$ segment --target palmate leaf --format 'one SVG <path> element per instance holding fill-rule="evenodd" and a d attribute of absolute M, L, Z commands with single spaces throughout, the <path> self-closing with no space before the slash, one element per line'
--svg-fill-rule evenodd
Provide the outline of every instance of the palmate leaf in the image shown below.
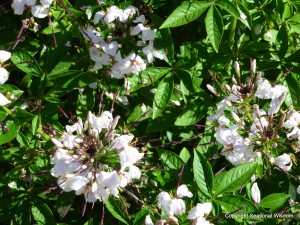
<path fill-rule="evenodd" d="M 164 28 L 175 27 L 183 25 L 191 22 L 199 17 L 211 4 L 210 2 L 200 1 L 197 1 L 193 2 L 184 2 L 181 6 L 177 7 L 161 26 L 160 28 Z"/>
<path fill-rule="evenodd" d="M 211 6 L 209 9 L 205 19 L 205 25 L 208 37 L 212 45 L 216 52 L 218 52 L 219 45 L 221 41 L 223 33 L 223 20 L 221 15 L 219 11 L 215 6 Z"/>

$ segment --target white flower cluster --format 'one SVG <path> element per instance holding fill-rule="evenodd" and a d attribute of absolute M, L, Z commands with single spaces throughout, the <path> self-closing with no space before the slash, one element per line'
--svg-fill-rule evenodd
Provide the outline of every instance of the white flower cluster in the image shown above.
<path fill-rule="evenodd" d="M 0 50 L 0 85 L 5 83 L 8 79 L 9 78 L 9 74 L 7 70 L 4 67 L 4 62 L 8 60 L 11 56 L 11 53 L 3 50 Z M 0 94 L 0 106 L 3 106 L 8 104 L 12 102 L 6 98 L 1 92 Z"/>
<path fill-rule="evenodd" d="M 158 196 L 158 206 L 163 209 L 166 214 L 168 215 L 170 224 L 178 224 L 178 219 L 174 216 L 179 216 L 184 214 L 186 210 L 185 202 L 180 198 L 186 197 L 191 198 L 193 195 L 188 189 L 186 185 L 182 185 L 178 187 L 176 194 L 177 198 L 173 198 L 166 192 L 161 192 Z M 191 209 L 187 217 L 188 220 L 193 220 L 193 224 L 198 225 L 212 225 L 206 218 L 210 212 L 212 208 L 212 204 L 208 202 L 202 204 L 198 203 L 197 206 Z M 149 214 L 145 220 L 145 225 L 154 225 Z M 167 221 L 163 219 L 158 221 L 155 225 L 161 224 L 165 224 Z"/>
<path fill-rule="evenodd" d="M 90 57 L 95 63 L 93 69 L 96 70 L 103 68 L 105 66 L 109 69 L 111 77 L 121 79 L 126 75 L 133 74 L 137 74 L 146 69 L 147 63 L 138 53 L 143 53 L 147 58 L 148 63 L 152 63 L 154 58 L 164 59 L 166 55 L 157 51 L 154 47 L 154 41 L 156 34 L 156 29 L 153 30 L 144 25 L 146 20 L 144 15 L 139 15 L 138 9 L 132 6 L 130 6 L 123 10 L 115 6 L 111 6 L 106 12 L 102 11 L 96 12 L 94 16 L 94 25 L 98 25 L 100 21 L 109 32 L 103 37 L 101 33 L 100 27 L 95 28 L 91 26 L 82 31 L 84 37 L 93 44 L 90 50 Z"/>
<path fill-rule="evenodd" d="M 124 187 L 135 179 L 139 179 L 141 175 L 140 169 L 134 164 L 143 157 L 144 154 L 139 152 L 137 148 L 133 147 L 130 143 L 135 136 L 129 134 L 123 135 L 116 133 L 115 126 L 117 125 L 118 117 L 114 118 L 110 112 L 104 111 L 100 116 L 96 116 L 89 111 L 87 120 L 84 124 L 81 118 L 71 126 L 66 126 L 66 130 L 59 139 L 52 139 L 57 149 L 50 162 L 55 165 L 51 170 L 51 174 L 58 178 L 57 184 L 66 192 L 75 191 L 76 195 L 84 194 L 87 202 L 104 201 L 111 195 L 118 196 L 120 188 Z"/>
<path fill-rule="evenodd" d="M 261 78 L 261 73 L 255 74 L 256 61 L 252 60 L 250 75 L 246 80 L 246 84 L 241 83 L 239 65 L 236 61 L 235 67 L 239 82 L 239 85 L 234 76 L 232 80 L 234 84 L 230 87 L 227 83 L 223 88 L 226 95 L 217 105 L 217 111 L 213 114 L 207 117 L 208 121 L 214 122 L 217 127 L 215 135 L 216 140 L 223 145 L 222 154 L 234 165 L 238 165 L 247 162 L 253 161 L 255 157 L 261 157 L 263 152 L 267 153 L 270 162 L 285 171 L 290 171 L 292 164 L 290 155 L 285 153 L 279 156 L 277 152 L 271 152 L 270 147 L 275 147 L 284 142 L 284 137 L 279 137 L 282 133 L 278 130 L 285 128 L 291 131 L 287 136 L 289 138 L 297 138 L 299 146 L 300 140 L 300 124 L 300 113 L 292 111 L 288 115 L 288 120 L 284 122 L 286 114 L 280 111 L 282 105 L 289 90 L 284 85 L 271 85 L 267 79 Z M 219 95 L 212 86 L 208 85 L 208 89 L 214 93 Z M 258 103 L 261 103 L 261 109 Z"/>
<path fill-rule="evenodd" d="M 50 5 L 52 4 L 53 0 L 40 0 L 40 4 L 37 4 L 36 0 L 13 0 L 12 5 L 13 10 L 14 8 L 14 13 L 17 15 L 22 15 L 25 9 L 30 8 L 31 8 L 31 12 L 34 17 L 41 18 L 45 18 L 48 14 Z"/>

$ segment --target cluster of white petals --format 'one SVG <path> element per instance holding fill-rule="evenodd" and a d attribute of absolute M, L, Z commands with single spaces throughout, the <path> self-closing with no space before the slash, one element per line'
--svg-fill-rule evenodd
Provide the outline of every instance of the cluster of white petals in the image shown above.
<path fill-rule="evenodd" d="M 268 151 L 263 151 L 267 146 L 276 147 L 287 138 L 297 140 L 291 145 L 297 149 L 300 145 L 300 113 L 293 110 L 288 111 L 280 110 L 289 90 L 283 85 L 272 85 L 267 79 L 261 78 L 261 73 L 255 73 L 256 63 L 254 59 L 251 63 L 250 76 L 246 78 L 246 84 L 241 83 L 239 63 L 235 62 L 235 70 L 238 77 L 239 84 L 233 75 L 232 79 L 233 83 L 232 87 L 225 83 L 224 88 L 225 97 L 221 101 L 217 103 L 216 110 L 213 114 L 207 117 L 207 120 L 214 123 L 217 127 L 214 135 L 218 143 L 224 146 L 221 152 L 233 165 L 238 165 L 247 162 L 254 161 L 256 157 L 261 157 L 263 152 L 269 157 L 269 161 L 278 168 L 284 171 L 289 171 L 292 167 L 292 161 L 290 155 L 284 153 Z M 207 85 L 209 90 L 218 96 L 221 96 L 211 85 Z"/>
<path fill-rule="evenodd" d="M 0 50 L 0 85 L 5 83 L 8 79 L 9 78 L 9 74 L 7 70 L 4 67 L 4 63 L 11 57 L 11 53 L 4 50 Z M 0 94 L 0 106 L 3 106 L 8 104 L 12 102 L 11 101 L 5 97 L 1 92 Z"/>
<path fill-rule="evenodd" d="M 96 70 L 103 68 L 105 66 L 109 69 L 111 78 L 123 79 L 124 75 L 137 74 L 146 69 L 148 63 L 152 63 L 154 58 L 165 59 L 165 54 L 161 53 L 154 48 L 154 40 L 156 36 L 156 29 L 153 30 L 149 27 L 145 25 L 146 20 L 144 15 L 139 15 L 138 9 L 132 6 L 125 9 L 121 9 L 116 6 L 112 6 L 105 11 L 99 11 L 95 13 L 93 22 L 95 26 L 101 22 L 101 24 L 106 24 L 110 29 L 109 34 L 104 37 L 100 35 L 100 28 L 91 26 L 82 31 L 83 36 L 92 44 L 90 51 L 90 57 L 95 63 L 93 69 Z M 133 44 L 132 45 L 130 52 L 124 50 L 124 48 L 130 48 L 129 43 Z M 142 54 L 146 57 L 147 61 L 142 58 Z M 134 48 L 138 49 L 135 52 Z"/>
<path fill-rule="evenodd" d="M 83 122 L 80 117 L 77 122 L 70 126 L 66 125 L 66 131 L 57 139 L 53 138 L 52 141 L 56 147 L 56 151 L 51 159 L 51 163 L 55 165 L 51 170 L 51 174 L 58 179 L 57 184 L 66 192 L 75 191 L 76 195 L 84 194 L 87 202 L 104 201 L 111 195 L 118 196 L 120 188 L 124 187 L 135 179 L 139 179 L 141 175 L 141 171 L 135 164 L 142 158 L 144 154 L 139 152 L 137 148 L 133 147 L 130 143 L 135 136 L 128 134 L 123 135 L 116 133 L 115 126 L 117 125 L 118 117 L 114 118 L 110 112 L 104 111 L 100 116 L 96 116 L 89 111 L 87 121 Z"/>
<path fill-rule="evenodd" d="M 16 15 L 22 15 L 23 13 L 27 8 L 32 10 L 31 11 L 32 15 L 37 18 L 45 18 L 48 14 L 50 5 L 52 4 L 53 0 L 40 0 L 38 4 L 36 0 L 13 0 L 12 5 L 13 10 Z"/>
<path fill-rule="evenodd" d="M 199 203 L 194 207 L 191 209 L 186 219 L 193 220 L 193 224 L 198 225 L 211 225 L 213 224 L 206 220 L 206 218 L 209 214 L 212 209 L 212 204 L 209 202 L 205 203 Z"/>
<path fill-rule="evenodd" d="M 166 191 L 161 192 L 158 196 L 158 207 L 162 209 L 168 216 L 171 223 L 172 224 L 178 224 L 178 219 L 174 216 L 179 216 L 184 214 L 186 210 L 186 206 L 185 203 L 182 198 L 186 197 L 191 198 L 193 195 L 188 189 L 186 185 L 182 185 L 177 188 L 177 189 L 175 198 L 172 198 L 169 193 L 165 192 Z M 145 225 L 153 225 L 152 218 L 148 215 L 145 220 Z M 163 223 L 168 221 L 164 220 L 160 220 L 155 224 L 165 224 Z"/>
<path fill-rule="evenodd" d="M 268 115 L 272 115 L 278 112 L 285 98 L 286 94 L 288 90 L 285 86 L 281 85 L 278 85 L 272 86 L 267 79 L 259 79 L 258 82 L 259 84 L 255 93 L 255 95 L 257 98 L 264 99 L 271 99 L 270 106 L 268 110 Z"/>

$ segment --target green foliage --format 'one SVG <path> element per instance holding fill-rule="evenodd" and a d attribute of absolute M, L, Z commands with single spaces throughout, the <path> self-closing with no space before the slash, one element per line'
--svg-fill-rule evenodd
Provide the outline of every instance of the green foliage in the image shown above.
<path fill-rule="evenodd" d="M 215 123 L 207 120 L 220 98 L 207 90 L 207 84 L 213 86 L 219 94 L 226 92 L 226 84 L 231 84 L 235 61 L 239 62 L 241 71 L 240 80 L 246 83 L 244 75 L 249 73 L 249 59 L 257 59 L 257 70 L 274 84 L 282 84 L 288 88 L 284 109 L 299 110 L 300 62 L 300 1 L 274 0 L 257 1 L 245 0 L 187 1 L 144 1 L 109 1 L 99 4 L 94 0 L 83 1 L 75 0 L 55 0 L 50 7 L 49 18 L 33 18 L 29 8 L 21 15 L 15 15 L 10 3 L 1 5 L 0 20 L 0 50 L 6 50 L 12 53 L 10 59 L 4 62 L 0 61 L 0 66 L 9 72 L 9 77 L 5 84 L 0 84 L 0 93 L 11 102 L 0 107 L 0 224 L 7 224 L 112 224 L 143 225 L 148 214 L 155 220 L 168 219 L 167 213 L 157 207 L 157 195 L 164 190 L 175 198 L 178 184 L 186 184 L 193 194 L 192 198 L 183 198 L 186 204 L 186 213 L 176 217 L 179 225 L 193 223 L 187 219 L 188 211 L 199 203 L 212 202 L 213 208 L 208 217 L 213 224 L 261 224 L 298 223 L 293 219 L 277 219 L 241 218 L 241 215 L 278 213 L 295 214 L 300 210 L 299 205 L 300 198 L 296 191 L 299 184 L 299 146 L 292 145 L 287 137 L 284 142 L 271 143 L 258 150 L 254 154 L 275 155 L 288 152 L 293 160 L 292 171 L 279 170 L 266 156 L 237 166 L 231 165 L 224 156 L 224 151 L 230 151 L 232 146 L 221 147 L 215 140 Z M 114 116 L 120 116 L 117 131 L 134 134 L 133 145 L 143 151 L 144 156 L 138 165 L 142 172 L 142 179 L 134 179 L 125 189 L 119 188 L 120 197 L 111 197 L 104 202 L 86 203 L 82 195 L 78 196 L 73 192 L 62 192 L 56 178 L 51 175 L 52 163 L 50 159 L 56 149 L 50 138 L 58 138 L 65 131 L 65 127 L 81 118 L 84 122 L 89 111 L 96 113 L 110 109 Z M 144 26 L 157 30 L 153 49 L 165 54 L 165 58 L 161 60 L 157 58 L 138 74 L 126 74 L 123 79 L 112 79 L 108 64 L 94 71 L 95 62 L 90 57 L 90 48 L 96 44 L 83 37 L 90 23 L 97 31 L 95 37 L 108 38 L 112 32 L 120 42 L 119 49 L 134 52 L 138 45 L 146 44 L 127 41 L 133 28 L 122 22 L 117 23 L 127 32 L 101 22 L 94 24 L 95 13 L 102 10 L 107 11 L 113 4 L 123 9 L 134 5 L 145 18 Z M 261 202 L 256 204 L 250 196 L 254 178 L 261 192 Z M 244 102 L 239 109 L 246 110 L 248 102 Z M 144 35 L 142 30 L 136 37 L 140 40 Z M 34 21 L 40 30 L 35 32 Z M 108 62 L 116 62 L 110 56 Z M 225 215 L 237 215 L 227 219 Z"/>

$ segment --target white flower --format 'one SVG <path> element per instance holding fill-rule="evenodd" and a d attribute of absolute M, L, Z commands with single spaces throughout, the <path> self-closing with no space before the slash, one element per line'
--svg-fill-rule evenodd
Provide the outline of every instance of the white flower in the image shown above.
<path fill-rule="evenodd" d="M 154 49 L 153 45 L 153 41 L 150 41 L 148 46 L 147 46 L 142 49 L 144 54 L 147 56 L 147 59 L 149 63 L 152 63 L 153 62 L 153 58 L 155 57 L 160 59 L 161 60 L 165 58 L 166 56 L 166 55 L 159 52 Z"/>
<path fill-rule="evenodd" d="M 88 111 L 88 117 L 84 124 L 80 117 L 77 122 L 70 126 L 66 125 L 66 131 L 58 138 L 51 138 L 57 149 L 50 162 L 55 165 L 51 170 L 51 174 L 58 179 L 57 184 L 65 191 L 75 191 L 76 195 L 84 194 L 87 202 L 104 201 L 111 195 L 119 196 L 119 188 L 124 187 L 134 179 L 140 179 L 141 175 L 140 169 L 134 165 L 138 160 L 142 158 L 144 154 L 138 152 L 138 150 L 130 145 L 130 141 L 133 139 L 133 135 L 121 135 L 116 133 L 115 128 L 119 117 L 113 118 L 111 112 L 105 111 L 100 116 L 96 116 Z M 117 170 L 113 168 L 117 160 L 122 168 Z"/>
<path fill-rule="evenodd" d="M 247 17 L 244 13 L 240 11 L 240 18 L 243 20 L 247 19 Z"/>
<path fill-rule="evenodd" d="M 300 194 L 300 184 L 297 188 L 297 193 Z"/>
<path fill-rule="evenodd" d="M 6 69 L 1 67 L 0 68 L 0 84 L 4 84 L 8 79 L 9 77 L 9 75 Z"/>
<path fill-rule="evenodd" d="M 145 219 L 145 225 L 154 225 L 152 221 L 150 216 L 148 214 Z"/>
<path fill-rule="evenodd" d="M 270 97 L 270 91 L 272 87 L 268 80 L 264 79 L 263 79 L 261 83 L 260 81 L 259 87 L 258 85 L 257 89 L 255 93 L 255 96 L 261 99 L 269 99 Z"/>
<path fill-rule="evenodd" d="M 209 202 L 205 203 L 199 203 L 194 207 L 191 209 L 187 217 L 187 219 L 193 220 L 200 217 L 205 217 L 209 214 L 212 209 L 212 204 Z"/>
<path fill-rule="evenodd" d="M 300 138 L 300 128 L 299 130 L 300 124 L 300 113 L 292 111 L 292 112 L 289 117 L 287 121 L 285 123 L 284 121 L 283 127 L 288 128 L 286 129 L 291 129 L 293 130 L 289 133 L 287 135 L 288 138 Z"/>
<path fill-rule="evenodd" d="M 161 192 L 158 197 L 158 205 L 159 207 L 164 209 L 164 211 L 169 215 L 167 216 L 182 215 L 185 211 L 186 209 L 184 201 L 181 199 L 172 199 L 168 193 L 166 192 Z"/>
<path fill-rule="evenodd" d="M 144 153 L 139 153 L 139 152 L 136 148 L 128 146 L 127 148 L 119 153 L 120 156 L 121 170 L 123 170 L 130 166 L 134 164 L 143 157 Z"/>
<path fill-rule="evenodd" d="M 14 9 L 14 13 L 17 15 L 22 15 L 25 9 L 25 7 L 30 7 L 34 5 L 35 5 L 36 1 L 37 0 L 14 0 L 12 3 L 12 8 Z"/>
<path fill-rule="evenodd" d="M 99 133 L 101 133 L 102 129 L 107 129 L 113 120 L 112 114 L 108 111 L 104 111 L 101 115 L 100 117 L 95 116 L 95 115 L 90 112 L 88 114 L 88 123 L 85 124 L 85 126 L 90 126 L 93 131 Z"/>
<path fill-rule="evenodd" d="M 0 94 L 0 106 L 3 106 L 8 104 L 12 102 L 6 98 L 1 92 Z"/>
<path fill-rule="evenodd" d="M 94 18 L 94 23 L 95 25 L 99 23 L 100 19 L 101 19 L 105 16 L 105 12 L 101 11 L 97 12 L 96 11 Z"/>
<path fill-rule="evenodd" d="M 272 38 L 272 34 L 269 32 L 265 33 L 264 36 L 266 36 L 266 37 L 271 39 Z"/>
<path fill-rule="evenodd" d="M 292 164 L 290 156 L 288 154 L 284 153 L 284 154 L 273 159 L 276 161 L 274 162 L 275 164 L 276 165 L 281 169 L 285 171 L 287 171 L 291 170 Z"/>
<path fill-rule="evenodd" d="M 191 198 L 193 195 L 188 189 L 186 185 L 182 184 L 184 185 L 179 186 L 177 190 L 177 196 L 181 198 L 183 197 L 187 197 Z"/>
<path fill-rule="evenodd" d="M 251 190 L 251 196 L 253 200 L 255 203 L 255 204 L 259 204 L 261 199 L 260 191 L 258 187 L 257 182 L 256 182 L 252 185 Z"/>
<path fill-rule="evenodd" d="M 290 183 L 288 192 L 290 196 L 290 201 L 294 202 L 296 198 L 297 193 L 299 193 L 298 191 L 300 191 L 299 185 L 296 191 L 296 189 L 294 185 Z M 298 189 L 299 187 L 299 190 Z"/>
<path fill-rule="evenodd" d="M 111 72 L 111 77 L 120 79 L 121 78 L 122 78 L 124 74 L 138 74 L 142 71 L 146 69 L 146 64 L 142 58 L 134 53 L 132 53 L 124 59 L 122 59 L 113 66 Z"/>
<path fill-rule="evenodd" d="M 11 57 L 11 53 L 4 50 L 0 50 L 0 65 L 6 61 Z"/>
<path fill-rule="evenodd" d="M 34 17 L 41 18 L 45 18 L 48 14 L 48 9 L 49 5 L 48 7 L 46 6 L 40 5 L 36 5 L 31 8 L 31 12 Z"/>

